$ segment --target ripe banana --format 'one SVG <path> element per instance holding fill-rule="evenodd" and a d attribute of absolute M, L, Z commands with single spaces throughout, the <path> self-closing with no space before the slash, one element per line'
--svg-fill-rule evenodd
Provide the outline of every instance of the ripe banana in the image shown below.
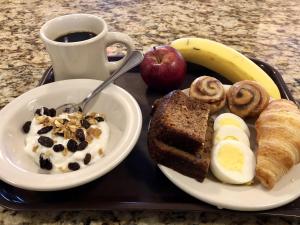
<path fill-rule="evenodd" d="M 233 82 L 237 82 L 243 80 L 252 80 L 257 81 L 260 85 L 264 87 L 271 97 L 275 99 L 281 99 L 280 93 L 278 88 L 271 78 L 259 67 L 249 59 L 240 53 L 233 49 L 220 43 L 211 40 L 199 38 L 182 38 L 176 40 L 171 43 L 171 46 L 179 51 L 182 55 L 186 61 L 201 65 L 213 71 L 217 72 L 228 79 Z"/>

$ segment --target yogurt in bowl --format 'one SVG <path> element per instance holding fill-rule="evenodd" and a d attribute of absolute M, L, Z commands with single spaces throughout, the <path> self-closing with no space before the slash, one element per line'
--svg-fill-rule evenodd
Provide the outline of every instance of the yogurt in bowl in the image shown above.
<path fill-rule="evenodd" d="M 23 131 L 27 134 L 26 141 L 25 152 L 32 157 L 35 162 L 41 169 L 49 171 L 51 173 L 57 173 L 75 171 L 94 163 L 105 155 L 105 151 L 109 137 L 109 127 L 103 116 L 95 112 L 84 114 L 82 112 L 68 113 L 64 113 L 57 116 L 55 114 L 55 109 L 49 109 L 45 107 L 37 110 L 32 121 L 27 121 L 23 127 Z"/>
<path fill-rule="evenodd" d="M 125 90 L 115 85 L 111 84 L 97 96 L 87 105 L 86 110 L 87 114 L 94 112 L 99 113 L 105 121 L 95 124 L 101 131 L 99 143 L 95 137 L 96 148 L 90 149 L 86 149 L 73 152 L 69 150 L 65 150 L 69 138 L 62 142 L 64 150 L 60 152 L 55 152 L 53 146 L 61 141 L 56 139 L 52 146 L 48 147 L 51 151 L 48 153 L 58 156 L 51 159 L 52 166 L 52 170 L 41 169 L 40 164 L 40 154 L 36 154 L 33 150 L 34 145 L 38 142 L 40 147 L 39 153 L 43 153 L 43 160 L 49 158 L 45 150 L 37 140 L 41 136 L 46 136 L 51 137 L 53 130 L 40 135 L 36 135 L 37 131 L 50 124 L 41 125 L 41 127 L 33 121 L 33 115 L 37 121 L 39 116 L 33 114 L 36 110 L 44 106 L 50 108 L 54 108 L 67 102 L 79 102 L 89 93 L 97 87 L 102 81 L 85 79 L 73 79 L 60 81 L 38 87 L 27 92 L 15 99 L 0 111 L 0 179 L 14 186 L 25 189 L 42 191 L 59 190 L 75 187 L 86 183 L 96 179 L 109 172 L 125 159 L 127 155 L 131 152 L 139 137 L 142 124 L 142 115 L 139 106 L 134 98 Z M 70 162 L 80 162 L 80 169 L 73 170 L 66 167 Z M 25 121 L 31 121 L 31 126 L 27 134 L 22 131 L 22 127 Z M 91 153 L 91 161 L 86 165 L 84 165 L 84 159 L 87 153 Z M 72 157 L 66 159 L 62 157 L 63 151 L 66 151 Z M 93 153 L 93 151 L 98 151 L 102 147 L 103 155 Z M 78 145 L 83 141 L 76 138 L 76 144 Z M 62 115 L 59 119 L 63 119 L 69 115 Z M 87 137 L 87 128 L 84 130 L 85 138 Z M 65 162 L 59 163 L 62 158 L 67 160 Z M 47 163 L 42 166 L 48 167 Z"/>

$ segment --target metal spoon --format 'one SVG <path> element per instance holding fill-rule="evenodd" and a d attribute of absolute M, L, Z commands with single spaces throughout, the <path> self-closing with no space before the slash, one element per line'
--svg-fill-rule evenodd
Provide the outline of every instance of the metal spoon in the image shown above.
<path fill-rule="evenodd" d="M 129 56 L 125 62 L 122 67 L 115 71 L 113 73 L 109 78 L 102 83 L 94 90 L 84 98 L 81 102 L 77 103 L 67 103 L 60 106 L 56 108 L 57 115 L 58 115 L 63 112 L 67 112 L 70 113 L 78 111 L 82 111 L 83 112 L 85 107 L 89 101 L 99 93 L 106 87 L 111 83 L 129 70 L 138 65 L 143 59 L 143 54 L 139 51 L 133 51 L 131 55 Z"/>

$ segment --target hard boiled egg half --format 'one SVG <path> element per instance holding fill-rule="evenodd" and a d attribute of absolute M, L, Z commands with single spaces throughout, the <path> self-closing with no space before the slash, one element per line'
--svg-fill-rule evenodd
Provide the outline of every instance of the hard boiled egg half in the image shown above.
<path fill-rule="evenodd" d="M 244 184 L 251 181 L 254 177 L 255 173 L 255 167 L 256 163 L 255 160 L 255 156 L 251 149 L 245 144 L 241 142 L 234 140 L 223 140 L 213 147 L 212 151 L 211 164 L 211 170 L 215 177 L 221 181 L 225 183 L 234 184 Z"/>
<path fill-rule="evenodd" d="M 213 140 L 214 144 L 215 145 L 225 140 L 235 140 L 243 143 L 249 147 L 250 147 L 250 142 L 248 137 L 244 131 L 240 128 L 236 126 L 230 125 L 224 125 L 226 126 L 221 126 L 219 129 L 214 132 L 214 136 Z"/>
<path fill-rule="evenodd" d="M 222 127 L 226 125 L 229 125 L 237 127 L 241 129 L 245 132 L 248 137 L 250 137 L 250 132 L 248 127 L 244 120 L 238 116 L 234 114 L 230 113 L 225 113 L 221 114 L 215 119 L 214 124 L 214 130 L 216 131 Z"/>

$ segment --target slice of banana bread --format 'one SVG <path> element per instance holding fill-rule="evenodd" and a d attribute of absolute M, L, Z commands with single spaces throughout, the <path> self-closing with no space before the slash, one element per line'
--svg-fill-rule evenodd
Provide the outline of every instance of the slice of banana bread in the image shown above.
<path fill-rule="evenodd" d="M 180 91 L 173 91 L 158 101 L 158 103 L 155 108 L 148 133 L 148 149 L 151 156 L 156 162 L 171 168 L 183 174 L 194 178 L 202 182 L 206 175 L 207 174 L 210 162 L 210 151 L 212 144 L 213 128 L 213 120 L 208 120 L 209 110 L 208 105 L 190 98 Z"/>
<path fill-rule="evenodd" d="M 199 149 L 204 144 L 207 127 L 207 123 L 209 114 L 209 108 L 207 104 L 199 102 L 198 100 L 190 98 L 181 91 L 176 90 L 163 97 L 159 102 L 155 113 L 152 118 L 152 122 L 160 125 L 156 127 L 156 132 L 159 133 L 158 139 L 171 146 L 176 147 L 185 151 L 193 153 Z"/>

